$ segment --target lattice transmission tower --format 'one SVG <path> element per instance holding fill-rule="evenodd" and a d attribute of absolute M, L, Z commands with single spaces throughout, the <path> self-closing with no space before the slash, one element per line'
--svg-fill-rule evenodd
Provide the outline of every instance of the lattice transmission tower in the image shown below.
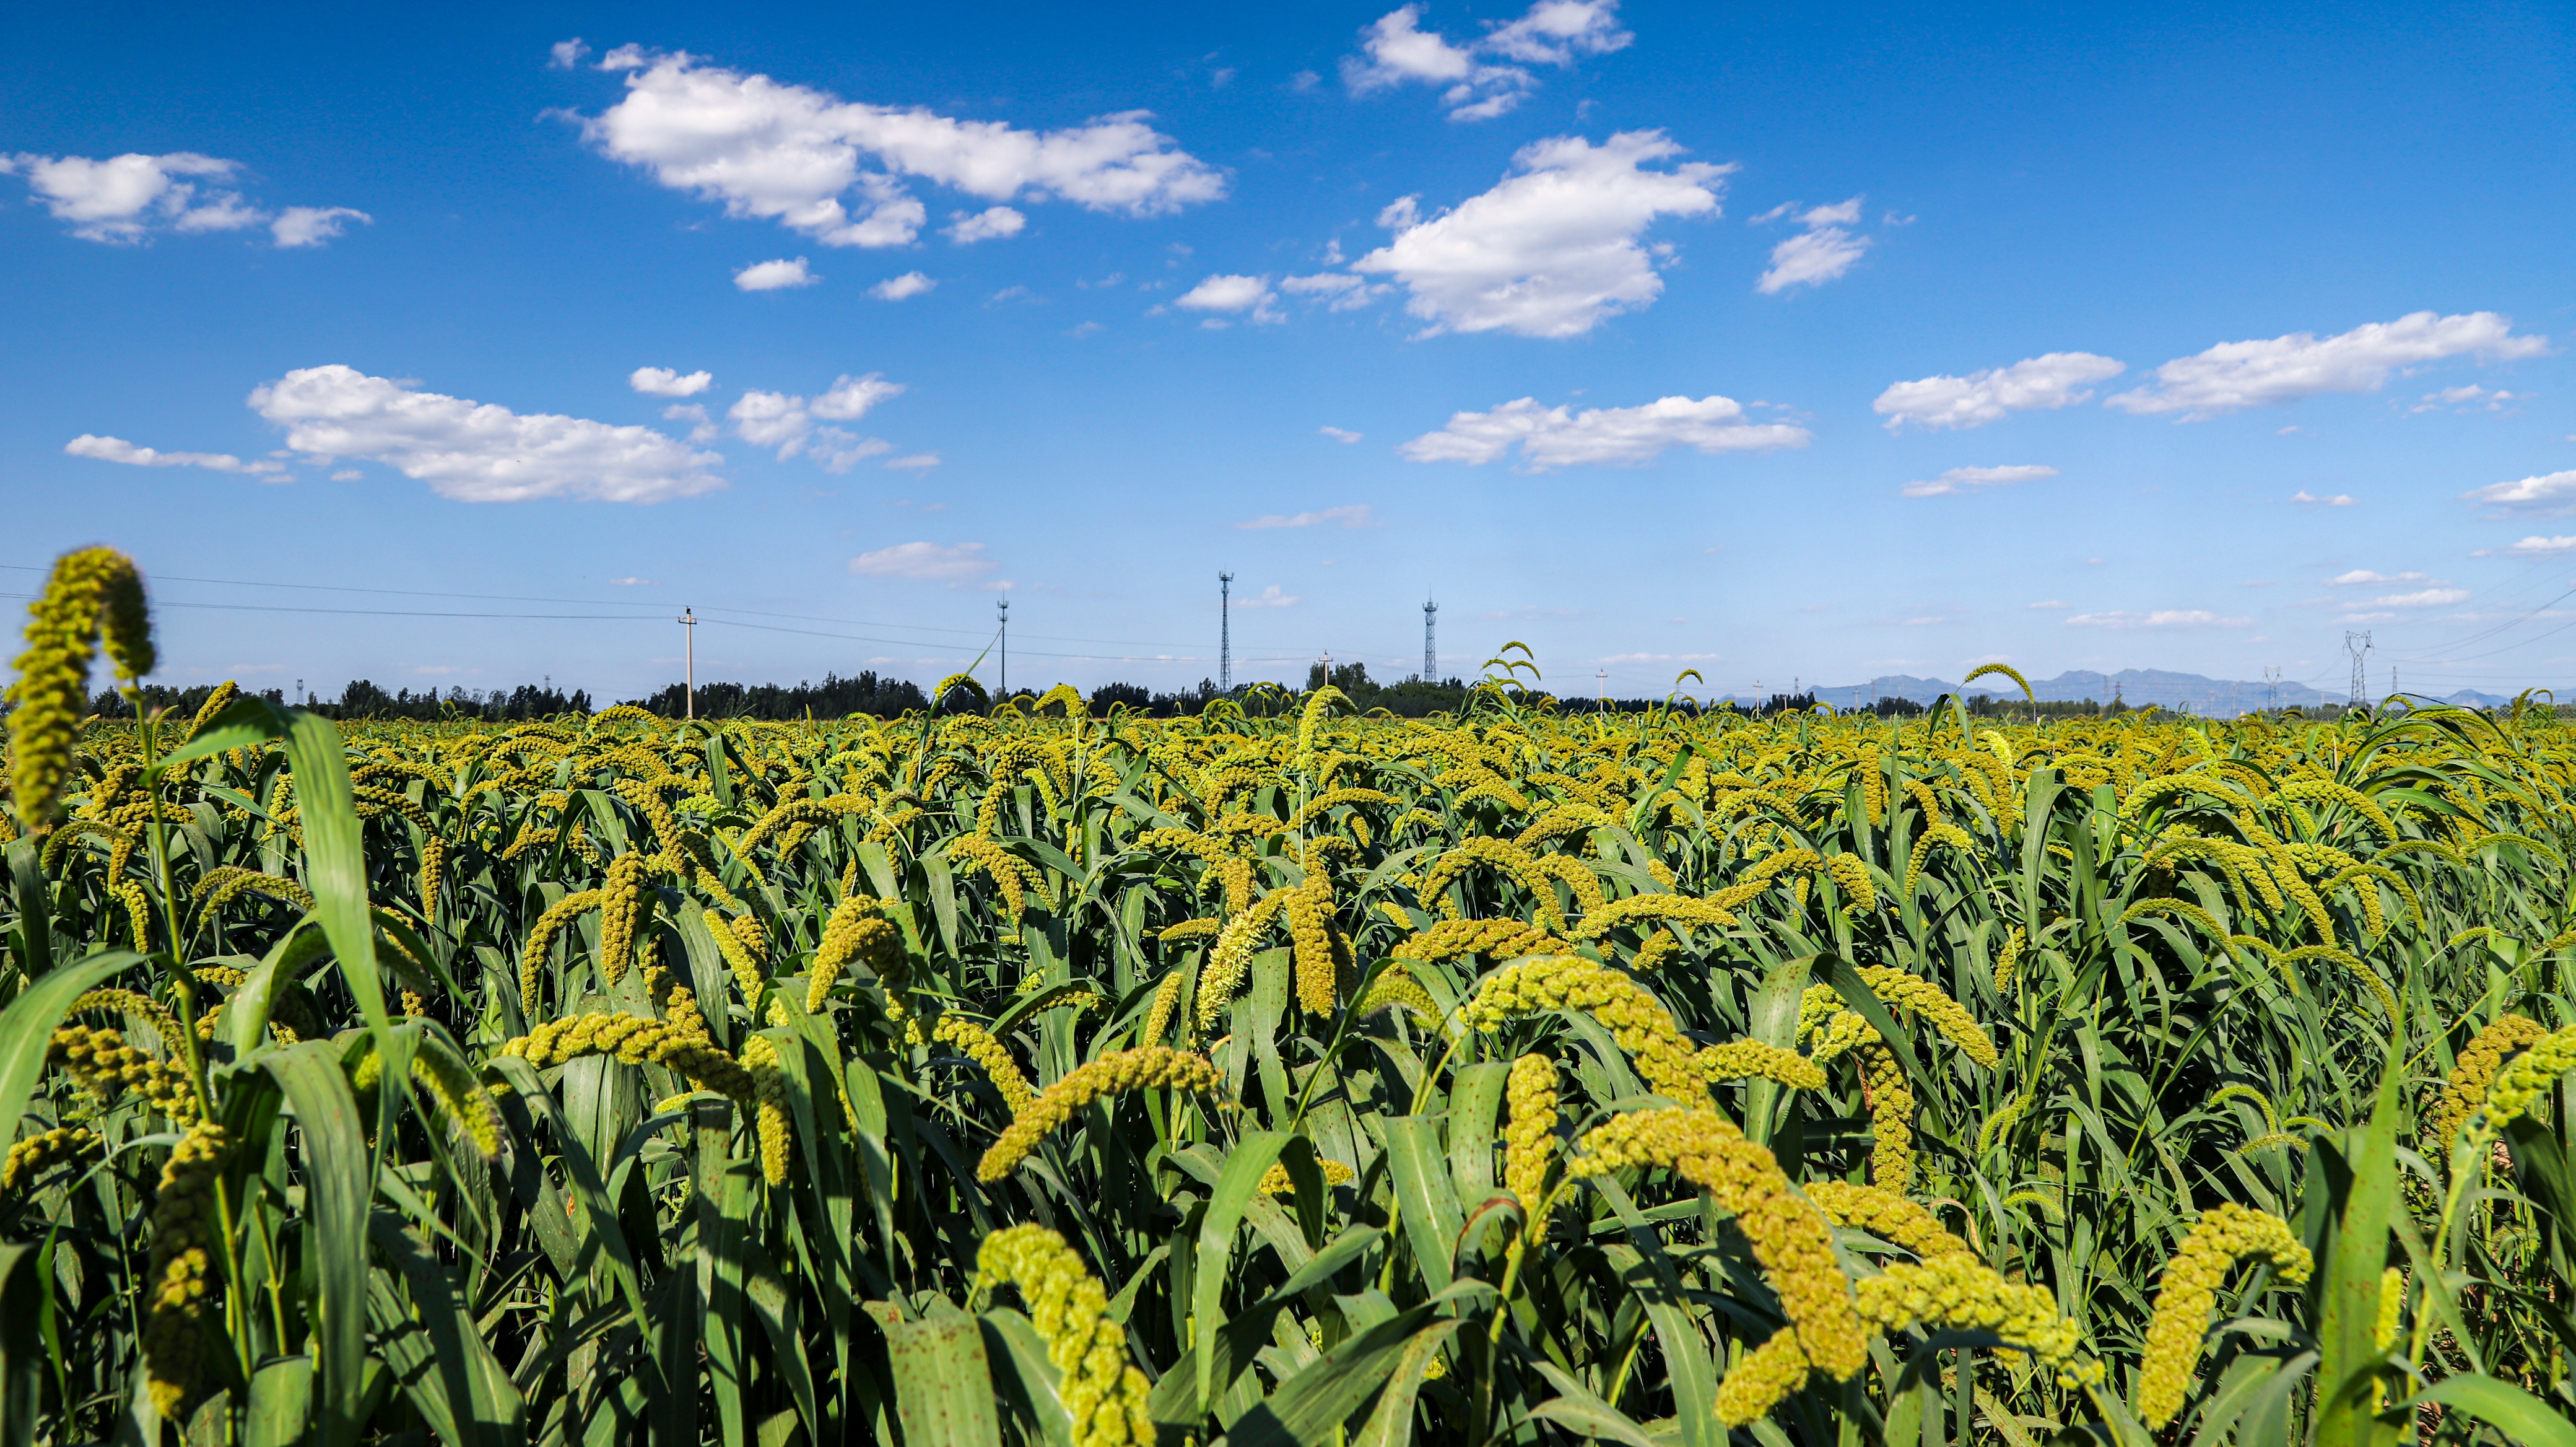
<path fill-rule="evenodd" d="M 1426 598 L 1423 608 L 1425 635 L 1422 671 L 1423 682 L 1427 684 L 1437 682 L 1437 670 L 1435 638 L 1436 601 Z"/>
<path fill-rule="evenodd" d="M 2364 706 L 2366 690 L 2366 656 L 2372 645 L 2371 631 L 2359 631 L 2346 631 L 2346 645 L 2352 661 L 2351 668 L 2349 705 L 2357 709 Z"/>

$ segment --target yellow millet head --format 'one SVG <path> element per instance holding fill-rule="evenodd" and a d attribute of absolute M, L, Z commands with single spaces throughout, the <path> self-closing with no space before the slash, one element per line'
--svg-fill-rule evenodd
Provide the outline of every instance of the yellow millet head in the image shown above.
<path fill-rule="evenodd" d="M 1942 1225 L 1929 1209 L 1886 1189 L 1840 1181 L 1827 1180 L 1807 1183 L 1803 1188 L 1807 1195 L 1835 1224 L 1857 1228 L 1914 1253 L 1920 1259 L 1971 1254 L 1967 1243 Z"/>
<path fill-rule="evenodd" d="M 1699 1104 L 1708 1100 L 1707 1088 L 1693 1049 L 1658 1000 L 1623 973 L 1576 956 L 1547 956 L 1516 962 L 1488 976 L 1461 1010 L 1468 1027 L 1487 1033 L 1498 1031 L 1506 1022 L 1545 1010 L 1581 1010 L 1609 1028 L 1618 1044 L 1631 1055 L 1638 1071 L 1652 1089 L 1680 1103 Z"/>
<path fill-rule="evenodd" d="M 1866 1363 L 1865 1335 L 1852 1307 L 1849 1284 L 1834 1260 L 1831 1223 L 1817 1207 L 1797 1194 L 1768 1149 L 1746 1140 L 1736 1127 L 1711 1111 L 1667 1109 L 1621 1114 L 1584 1135 L 1566 1166 L 1568 1178 L 1589 1178 L 1638 1167 L 1665 1167 L 1706 1191 L 1721 1208 L 1732 1212 L 1795 1328 L 1806 1360 L 1836 1379 L 1848 1378 Z"/>
<path fill-rule="evenodd" d="M 936 1042 L 952 1044 L 984 1068 L 1015 1117 L 1026 1111 L 1035 1098 L 1035 1093 L 1004 1046 L 984 1028 L 953 1012 L 940 1017 L 929 1038 Z"/>
<path fill-rule="evenodd" d="M 1883 1330 L 1901 1330 L 1912 1325 L 1992 1333 L 2058 1371 L 2060 1385 L 2071 1389 L 2100 1380 L 2105 1372 L 2099 1363 L 2081 1359 L 2081 1335 L 2075 1323 L 2059 1315 L 2053 1297 L 2041 1288 L 2011 1283 L 1969 1253 L 1944 1254 L 1917 1264 L 1900 1264 L 1855 1283 L 1856 1307 L 1863 1319 Z"/>
<path fill-rule="evenodd" d="M 1147 1407 L 1149 1387 L 1128 1356 L 1124 1330 L 1109 1317 L 1106 1292 L 1060 1235 L 1043 1227 L 1022 1224 L 988 1235 L 977 1251 L 978 1288 L 987 1290 L 1007 1284 L 1017 1288 L 1061 1378 L 1061 1392 L 1072 1426 L 1073 1447 L 1121 1447 L 1154 1443 L 1157 1435 Z"/>
<path fill-rule="evenodd" d="M 1149 1047 L 1108 1053 L 1077 1068 L 1049 1086 L 1017 1116 L 978 1163 L 978 1179 L 988 1182 L 1002 1180 L 1035 1149 L 1044 1136 L 1097 1099 L 1152 1087 L 1213 1093 L 1221 1079 L 1214 1065 L 1202 1056 L 1165 1048 Z"/>
<path fill-rule="evenodd" d="M 2312 1270 L 2313 1260 L 2287 1223 L 2268 1213 L 2228 1203 L 2206 1211 L 2161 1273 L 2137 1380 L 2136 1409 L 2150 1428 L 2162 1429 L 2180 1412 L 2193 1376 L 2220 1285 L 2238 1260 L 2250 1258 L 2270 1264 L 2281 1285 L 2303 1285 Z"/>
<path fill-rule="evenodd" d="M 1294 1180 L 1284 1165 L 1273 1164 L 1264 1174 L 1257 1187 L 1262 1193 L 1275 1196 L 1292 1194 L 1295 1188 Z M 1343 1184 L 1355 1179 L 1355 1172 L 1347 1165 L 1337 1160 L 1319 1157 L 1318 1162 L 1321 1175 L 1327 1187 Z"/>
<path fill-rule="evenodd" d="M 2479 1151 L 2545 1094 L 2561 1075 L 2576 1067 L 2576 1025 L 2544 1034 L 2501 1068 L 2487 1093 L 2485 1102 L 2472 1118 L 2471 1140 Z"/>
<path fill-rule="evenodd" d="M 1505 1130 L 1505 1186 L 1520 1198 L 1525 1211 L 1534 1216 L 1541 1208 L 1558 1119 L 1558 1069 L 1553 1059 L 1531 1053 L 1515 1059 L 1506 1081 L 1508 1120 Z"/>
<path fill-rule="evenodd" d="M 32 833 L 50 829 L 61 789 L 71 773 L 74 738 L 87 709 L 87 678 L 101 637 L 120 677 L 135 681 L 152 671 L 156 661 L 142 579 L 131 558 L 110 548 L 94 547 L 65 554 L 56 561 L 42 593 L 30 604 L 25 650 L 15 662 L 17 677 L 5 695 L 16 706 L 10 717 L 13 795 L 21 823 Z"/>
<path fill-rule="evenodd" d="M 2462 1127 L 2485 1105 L 2489 1089 L 2506 1056 L 2529 1047 L 2549 1033 L 2543 1027 L 2521 1014 L 2506 1013 L 2479 1032 L 2459 1053 L 2439 1104 L 2425 1125 L 2422 1142 L 2427 1158 L 2445 1166 Z"/>

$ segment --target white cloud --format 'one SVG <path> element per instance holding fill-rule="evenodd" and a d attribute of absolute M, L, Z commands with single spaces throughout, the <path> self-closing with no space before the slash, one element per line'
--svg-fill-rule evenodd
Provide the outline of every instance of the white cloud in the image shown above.
<path fill-rule="evenodd" d="M 21 175 L 54 218 L 70 223 L 73 236 L 107 243 L 139 243 L 161 229 L 189 233 L 241 230 L 269 222 L 275 244 L 282 248 L 314 246 L 339 233 L 345 220 L 371 221 L 365 213 L 348 208 L 291 207 L 275 217 L 218 184 L 232 182 L 241 163 L 189 152 L 155 155 L 130 153 L 102 160 L 75 156 L 47 157 L 25 153 L 0 157 L 0 175 Z"/>
<path fill-rule="evenodd" d="M 2481 312 L 2443 317 L 2427 310 L 2323 339 L 2305 331 L 2271 339 L 2223 343 L 2196 355 L 2167 362 L 2156 370 L 2154 384 L 2111 396 L 2105 404 L 2138 414 L 2181 413 L 2184 421 L 2200 420 L 2252 407 L 2278 404 L 2320 394 L 2377 391 L 2395 369 L 2466 355 L 2490 361 L 2539 356 L 2547 351 L 2545 337 L 2512 334 L 2510 320 L 2494 312 Z"/>
<path fill-rule="evenodd" d="M 1213 274 L 1175 300 L 1172 305 L 1191 310 L 1213 313 L 1232 313 L 1251 312 L 1253 321 L 1270 322 L 1284 319 L 1272 306 L 1275 295 L 1266 276 Z"/>
<path fill-rule="evenodd" d="M 656 586 L 656 581 L 638 576 L 622 577 L 607 580 L 612 586 Z"/>
<path fill-rule="evenodd" d="M 806 454 L 827 472 L 844 474 L 859 461 L 893 451 L 893 444 L 882 439 L 861 437 L 838 427 L 821 427 L 813 430 L 805 440 Z"/>
<path fill-rule="evenodd" d="M 688 421 L 694 424 L 688 436 L 689 442 L 700 443 L 714 439 L 719 433 L 719 428 L 712 422 L 705 407 L 697 404 L 675 404 L 665 407 L 661 415 L 667 420 Z"/>
<path fill-rule="evenodd" d="M 1024 229 L 1026 222 L 1024 214 L 1012 207 L 997 205 L 975 213 L 960 211 L 952 213 L 952 224 L 944 228 L 942 234 L 960 246 L 984 240 L 1010 237 Z"/>
<path fill-rule="evenodd" d="M 372 225 L 372 216 L 353 207 L 296 207 L 286 208 L 269 224 L 275 244 L 279 248 L 317 247 L 341 235 L 348 221 Z"/>
<path fill-rule="evenodd" d="M 550 48 L 550 57 L 547 68 L 570 70 L 592 50 L 579 36 L 570 39 L 554 43 Z"/>
<path fill-rule="evenodd" d="M 1773 248 L 1770 266 L 1757 281 L 1757 291 L 1771 295 L 1795 285 L 1818 285 L 1843 276 L 1871 244 L 1869 237 L 1855 237 L 1840 227 L 1828 226 L 1786 239 Z"/>
<path fill-rule="evenodd" d="M 1990 487 L 2007 485 L 2059 476 L 2058 468 L 2042 465 L 2018 465 L 1995 467 L 1960 467 L 1947 470 L 1934 479 L 1908 482 L 1900 490 L 1900 495 L 1909 498 L 1922 498 L 1957 495 Z"/>
<path fill-rule="evenodd" d="M 758 390 L 748 391 L 726 412 L 740 438 L 759 447 L 775 447 L 782 462 L 810 449 L 811 458 L 831 472 L 845 472 L 853 462 L 891 450 L 893 445 L 877 439 L 864 439 L 839 428 L 816 428 L 815 418 L 847 422 L 861 418 L 880 402 L 906 391 L 905 385 L 884 381 L 879 373 L 860 377 L 840 376 L 829 390 L 809 401 L 801 396 Z M 886 466 L 933 466 L 905 458 Z"/>
<path fill-rule="evenodd" d="M 677 398 L 693 396 L 706 391 L 713 381 L 711 372 L 701 370 L 685 375 L 680 374 L 674 369 L 648 366 L 635 369 L 629 376 L 630 388 L 641 394 Z"/>
<path fill-rule="evenodd" d="M 517 414 L 503 407 L 420 390 L 339 364 L 297 370 L 252 392 L 249 403 L 263 418 L 287 428 L 286 445 L 317 460 L 355 458 L 385 463 L 447 498 L 477 502 L 513 502 L 549 497 L 640 503 L 694 495 L 726 486 L 712 470 L 724 460 L 644 426 L 619 426 L 557 414 Z"/>
<path fill-rule="evenodd" d="M 1885 426 L 1893 433 L 1908 423 L 1929 429 L 1944 430 L 1970 428 L 2000 421 L 2012 411 L 2060 408 L 2090 399 L 2092 392 L 2083 388 L 2123 372 L 2125 364 L 2101 355 L 2064 351 L 2026 359 L 2006 367 L 1981 370 L 1962 377 L 1939 375 L 1890 385 L 1873 403 L 1873 410 L 1889 418 Z"/>
<path fill-rule="evenodd" d="M 2412 608 L 2444 606 L 2464 601 L 2471 596 L 2468 590 L 2436 587 L 2399 594 L 2384 595 L 2370 599 L 2367 604 L 2355 605 L 2385 608 Z"/>
<path fill-rule="evenodd" d="M 2496 515 L 2556 516 L 2576 510 L 2576 470 L 2566 470 L 2483 487 L 2462 495 L 2463 499 L 2492 505 Z"/>
<path fill-rule="evenodd" d="M 1356 260 L 1353 271 L 1394 277 L 1412 292 L 1406 310 L 1430 323 L 1424 332 L 1501 330 L 1540 337 L 1569 337 L 1587 332 L 1607 316 L 1653 304 L 1663 285 L 1637 236 L 1660 215 L 1716 215 L 1728 165 L 1681 163 L 1661 171 L 1644 169 L 1643 164 L 1679 154 L 1681 149 L 1658 131 L 1619 132 L 1597 148 L 1581 137 L 1556 137 L 1532 143 L 1514 155 L 1514 172 L 1490 190 L 1428 220 L 1419 220 L 1411 197 L 1387 207 L 1379 222 L 1398 232 L 1390 244 Z"/>
<path fill-rule="evenodd" d="M 1354 97 L 1409 83 L 1442 86 L 1441 102 L 1454 122 L 1488 119 L 1511 111 L 1538 82 L 1526 65 L 1571 66 L 1578 57 L 1612 52 L 1627 46 L 1634 37 L 1616 24 L 1617 0 L 1537 0 L 1522 17 L 1507 23 L 1487 22 L 1488 34 L 1460 45 L 1418 27 L 1425 6 L 1412 3 L 1379 18 L 1361 31 L 1362 56 L 1346 57 L 1341 66 L 1345 85 Z"/>
<path fill-rule="evenodd" d="M 2576 536 L 2528 536 L 2505 548 L 2476 550 L 2472 556 L 2546 557 L 2576 551 Z"/>
<path fill-rule="evenodd" d="M 1384 285 L 1368 285 L 1360 277 L 1344 273 L 1325 272 L 1312 275 L 1284 277 L 1279 284 L 1282 289 L 1293 294 L 1328 300 L 1329 311 L 1353 310 L 1368 305 L 1389 290 Z"/>
<path fill-rule="evenodd" d="M 898 301 L 927 292 L 938 284 L 935 280 L 916 270 L 882 281 L 870 289 L 871 295 L 883 300 Z"/>
<path fill-rule="evenodd" d="M 2356 505 L 2356 500 L 2349 495 L 2339 494 L 2324 496 L 2313 495 L 2302 489 L 2288 500 L 2299 505 L 2343 507 Z"/>
<path fill-rule="evenodd" d="M 832 388 L 814 401 L 812 409 L 815 415 L 834 420 L 856 420 L 881 402 L 907 391 L 905 384 L 885 382 L 877 372 L 855 378 L 845 375 L 837 377 Z"/>
<path fill-rule="evenodd" d="M 2328 579 L 2329 586 L 2346 586 L 2424 581 L 2428 577 L 2425 573 L 2412 571 L 2389 575 L 2366 569 L 2355 569 Z"/>
<path fill-rule="evenodd" d="M 64 451 L 69 455 L 136 466 L 155 467 L 191 466 L 219 472 L 252 475 L 276 475 L 285 472 L 284 464 L 270 460 L 246 461 L 230 454 L 190 452 L 165 452 L 137 445 L 115 437 L 83 434 L 65 445 Z"/>
<path fill-rule="evenodd" d="M 734 275 L 734 283 L 741 290 L 748 292 L 808 286 L 821 279 L 810 271 L 805 257 L 791 259 L 775 259 L 750 265 Z"/>
<path fill-rule="evenodd" d="M 995 569 L 996 563 L 984 556 L 985 544 L 972 542 L 944 545 L 918 540 L 864 553 L 849 560 L 848 571 L 863 576 L 939 581 L 956 588 L 977 581 Z"/>
<path fill-rule="evenodd" d="M 1237 609 L 1252 608 L 1271 608 L 1294 607 L 1302 601 L 1301 597 L 1285 594 L 1280 585 L 1267 585 L 1261 595 L 1232 600 L 1230 606 Z"/>
<path fill-rule="evenodd" d="M 891 459 L 882 465 L 885 469 L 896 470 L 925 470 L 937 467 L 941 464 L 941 459 L 937 453 L 924 453 Z"/>
<path fill-rule="evenodd" d="M 2025 605 L 2026 609 L 2032 611 L 2055 611 L 2064 610 L 2068 605 L 2061 601 L 2054 599 L 2035 602 Z"/>
<path fill-rule="evenodd" d="M 1241 530 L 1258 530 L 1332 525 L 1347 528 L 1362 528 L 1380 525 L 1369 504 L 1339 506 L 1289 515 L 1273 514 L 1239 522 L 1233 525 Z"/>
<path fill-rule="evenodd" d="M 1855 196 L 1842 203 L 1808 209 L 1796 218 L 1809 230 L 1776 244 L 1771 253 L 1771 265 L 1757 281 L 1757 291 L 1771 295 L 1796 285 L 1819 285 L 1844 275 L 1872 243 L 1870 238 L 1854 236 L 1843 228 L 1859 221 L 1863 197 Z M 1755 220 L 1772 220 L 1796 204 L 1789 203 Z"/>
<path fill-rule="evenodd" d="M 1397 450 L 1416 462 L 1453 461 L 1479 466 L 1499 459 L 1517 444 L 1524 472 L 1538 472 L 1573 465 L 1639 465 L 1672 447 L 1689 446 L 1707 454 L 1804 447 L 1813 437 L 1805 428 L 1783 423 L 1753 424 L 1743 421 L 1743 408 L 1732 399 L 1715 395 L 1696 400 L 1674 395 L 1640 407 L 1591 409 L 1575 414 L 1567 407 L 1542 408 L 1531 398 L 1516 399 L 1485 412 L 1457 412 L 1443 429 L 1411 440 Z"/>
<path fill-rule="evenodd" d="M 2242 617 L 2226 617 L 2204 610 L 2158 610 L 2146 613 L 2118 611 L 2077 614 L 2063 621 L 2065 626 L 2111 629 L 2215 627 L 2238 628 L 2252 626 L 2254 619 Z"/>
<path fill-rule="evenodd" d="M 1318 428 L 1319 434 L 1345 444 L 1355 443 L 1363 439 L 1364 434 L 1329 425 Z"/>
<path fill-rule="evenodd" d="M 2440 389 L 2424 394 L 2416 405 L 2408 409 L 2411 415 L 2448 409 L 2464 414 L 2480 407 L 2489 412 L 2501 412 L 2512 402 L 2528 400 L 2536 394 L 2498 389 L 2491 391 L 2474 383 Z"/>
<path fill-rule="evenodd" d="M 329 480 L 337 482 L 350 482 L 362 480 L 365 474 L 359 469 L 344 469 L 328 473 Z"/>
<path fill-rule="evenodd" d="M 826 245 L 876 247 L 910 244 L 927 221 L 927 209 L 904 186 L 913 177 L 993 202 L 1055 197 L 1097 210 L 1149 216 L 1223 196 L 1226 178 L 1152 129 L 1145 112 L 1112 113 L 1075 128 L 1036 133 L 998 122 L 957 120 L 927 110 L 844 102 L 830 93 L 705 64 L 684 53 L 656 54 L 629 45 L 606 56 L 601 68 L 628 72 L 626 98 L 584 124 L 584 136 L 606 156 L 647 169 L 660 184 L 723 202 L 728 216 L 773 219 Z M 985 212 L 977 235 L 1009 235 L 1000 216 Z"/>

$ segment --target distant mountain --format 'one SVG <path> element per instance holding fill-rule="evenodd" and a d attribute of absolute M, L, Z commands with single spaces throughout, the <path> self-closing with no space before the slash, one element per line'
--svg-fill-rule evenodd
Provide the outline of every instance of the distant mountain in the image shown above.
<path fill-rule="evenodd" d="M 2223 717 L 2274 706 L 2311 709 L 2344 701 L 2343 695 L 2330 695 L 2303 684 L 2285 681 L 2275 687 L 2262 681 L 2231 681 L 2163 670 L 2131 669 L 2117 672 L 2069 671 L 2050 679 L 2031 679 L 2032 693 L 2041 702 L 2123 702 L 2133 708 L 2152 703 L 2168 710 Z M 1846 709 L 1868 707 L 1880 698 L 1897 698 L 1928 705 L 1942 695 L 1962 692 L 1960 683 L 1907 675 L 1885 675 L 1864 682 L 1813 688 L 1818 701 Z M 2441 701 L 2463 707 L 2509 707 L 2512 698 L 2463 689 Z M 2020 691 L 2009 678 L 1991 674 L 1978 680 L 1967 692 L 1990 694 L 2000 699 L 2017 697 Z"/>

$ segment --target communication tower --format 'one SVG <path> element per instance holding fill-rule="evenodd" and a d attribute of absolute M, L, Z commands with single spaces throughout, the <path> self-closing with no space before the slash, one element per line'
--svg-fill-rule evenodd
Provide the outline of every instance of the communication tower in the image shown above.
<path fill-rule="evenodd" d="M 1230 590 L 1231 572 L 1219 573 L 1221 593 L 1220 670 L 1218 679 L 1220 694 L 1231 694 L 1230 649 Z"/>
<path fill-rule="evenodd" d="M 1007 625 L 1009 604 L 1008 600 L 997 600 L 997 613 L 999 620 L 999 675 L 1001 696 L 1008 698 L 1007 677 Z"/>
<path fill-rule="evenodd" d="M 1423 682 L 1427 684 L 1436 682 L 1437 674 L 1435 639 L 1435 620 L 1438 604 L 1427 597 L 1423 607 L 1425 635 L 1422 675 Z"/>

